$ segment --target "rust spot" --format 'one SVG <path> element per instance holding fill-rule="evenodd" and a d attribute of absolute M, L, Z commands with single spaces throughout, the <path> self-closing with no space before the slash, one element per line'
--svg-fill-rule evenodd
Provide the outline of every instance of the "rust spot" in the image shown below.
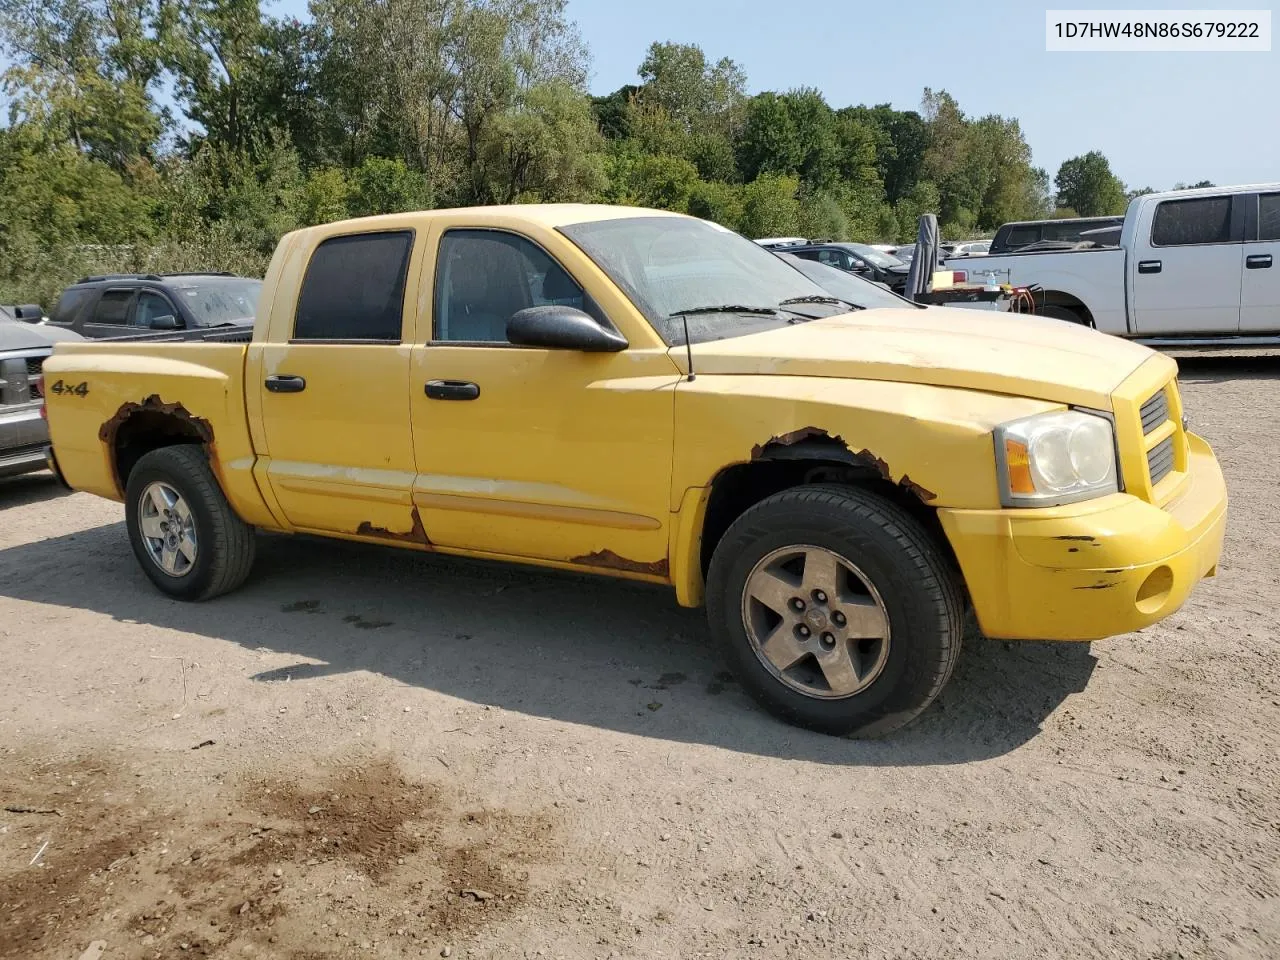
<path fill-rule="evenodd" d="M 1064 535 L 1055 537 L 1054 539 L 1059 541 L 1078 542 L 1087 542 L 1091 543 L 1095 542 L 1096 538 L 1088 535 Z"/>
<path fill-rule="evenodd" d="M 133 418 L 140 415 L 154 415 L 169 418 L 194 431 L 206 450 L 211 466 L 221 482 L 220 468 L 217 461 L 213 430 L 208 420 L 191 414 L 180 402 L 166 403 L 157 394 L 151 394 L 140 403 L 130 402 L 123 403 L 115 414 L 101 425 L 98 438 L 106 445 L 111 469 L 120 497 L 124 498 L 125 493 L 117 462 L 117 450 L 116 441 L 123 426 Z"/>
<path fill-rule="evenodd" d="M 1079 552 L 1080 548 L 1076 547 L 1071 547 L 1069 548 L 1068 549 L 1068 553 L 1077 553 Z"/>
<path fill-rule="evenodd" d="M 1087 586 L 1075 587 L 1074 590 L 1102 590 L 1111 589 L 1117 587 L 1119 584 L 1115 582 L 1100 582 Z"/>
<path fill-rule="evenodd" d="M 911 480 L 908 475 L 904 475 L 899 483 L 902 488 L 913 494 L 923 501 L 928 502 L 936 499 L 936 494 Z"/>
<path fill-rule="evenodd" d="M 885 480 L 892 480 L 890 469 L 888 464 L 881 458 L 875 455 L 869 449 L 863 449 L 854 455 L 855 459 L 875 468 Z"/>
<path fill-rule="evenodd" d="M 369 537 L 396 542 L 411 543 L 429 547 L 433 546 L 424 529 L 417 506 L 412 509 L 412 525 L 410 530 L 406 532 L 395 532 L 375 525 L 368 521 L 361 522 L 354 533 L 359 536 Z"/>
<path fill-rule="evenodd" d="M 833 437 L 824 429 L 813 427 L 804 427 L 790 432 L 772 437 L 765 444 L 753 446 L 751 453 L 752 460 L 759 459 L 769 446 L 790 446 L 803 441 L 813 439 L 831 440 L 844 446 L 844 441 L 838 436 Z"/>
<path fill-rule="evenodd" d="M 668 562 L 666 558 L 651 562 L 634 561 L 620 556 L 612 551 L 606 549 L 571 558 L 569 562 L 578 565 L 658 576 L 666 578 L 668 574 Z"/>

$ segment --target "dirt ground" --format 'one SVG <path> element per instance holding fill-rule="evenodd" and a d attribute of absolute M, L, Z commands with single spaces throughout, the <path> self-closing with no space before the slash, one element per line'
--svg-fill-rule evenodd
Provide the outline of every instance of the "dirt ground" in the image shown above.
<path fill-rule="evenodd" d="M 796 958 L 1280 957 L 1280 562 L 1280 416 L 1280 358 L 1183 360 L 1183 390 L 1193 427 L 1212 442 L 1226 469 L 1232 502 L 1225 564 L 1176 617 L 1144 632 L 1086 646 L 970 640 L 951 686 L 921 721 L 888 741 L 851 743 L 778 724 L 747 701 L 708 650 L 701 613 L 680 610 L 665 591 L 330 542 L 263 538 L 254 577 L 241 592 L 202 606 L 169 602 L 149 586 L 130 555 L 119 505 L 59 491 L 44 475 L 0 481 L 0 903 L 0 959 L 71 960 L 104 941 L 104 959 L 157 957 Z"/>

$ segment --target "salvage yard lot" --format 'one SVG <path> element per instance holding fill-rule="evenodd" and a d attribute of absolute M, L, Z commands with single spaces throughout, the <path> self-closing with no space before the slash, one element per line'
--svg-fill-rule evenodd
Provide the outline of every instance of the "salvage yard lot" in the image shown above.
<path fill-rule="evenodd" d="M 205 605 L 177 604 L 154 591 L 130 554 L 120 505 L 59 491 L 44 475 L 0 482 L 0 803 L 0 881 L 0 958 L 73 958 L 98 939 L 114 957 L 953 957 L 1280 957 L 1280 531 L 1280 357 L 1181 359 L 1183 395 L 1193 428 L 1212 443 L 1226 471 L 1232 508 L 1223 567 L 1174 618 L 1138 634 L 1089 645 L 995 643 L 969 637 L 955 678 L 921 721 L 883 742 L 840 741 L 785 726 L 750 704 L 708 649 L 703 618 L 661 591 L 616 582 L 519 570 L 328 541 L 263 538 L 254 575 L 242 591 Z"/>

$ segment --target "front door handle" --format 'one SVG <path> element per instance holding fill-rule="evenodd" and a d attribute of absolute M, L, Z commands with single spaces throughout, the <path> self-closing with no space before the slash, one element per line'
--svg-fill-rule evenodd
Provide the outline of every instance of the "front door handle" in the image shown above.
<path fill-rule="evenodd" d="M 1260 269 L 1271 268 L 1273 263 L 1273 257 L 1269 254 L 1263 255 L 1250 255 L 1246 257 L 1246 269 Z"/>
<path fill-rule="evenodd" d="M 472 382 L 456 380 L 435 380 L 425 383 L 425 393 L 428 398 L 440 400 L 473 400 L 479 397 L 480 389 L 478 385 Z"/>
<path fill-rule="evenodd" d="M 1140 261 L 1138 265 L 1138 272 L 1141 274 L 1156 274 L 1161 272 L 1162 268 L 1162 261 L 1158 260 L 1148 260 L 1144 261 Z"/>
<path fill-rule="evenodd" d="M 274 375 L 266 378 L 265 385 L 268 391 L 279 393 L 294 393 L 301 392 L 305 389 L 306 383 L 304 377 L 292 375 Z"/>

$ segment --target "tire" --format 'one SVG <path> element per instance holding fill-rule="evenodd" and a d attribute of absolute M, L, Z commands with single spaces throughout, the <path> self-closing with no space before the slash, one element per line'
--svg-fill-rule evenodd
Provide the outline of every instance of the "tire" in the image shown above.
<path fill-rule="evenodd" d="M 707 578 L 707 610 L 711 631 L 739 682 L 768 711 L 790 723 L 832 735 L 876 737 L 903 727 L 927 708 L 949 680 L 961 648 L 966 609 L 957 575 L 923 527 L 899 506 L 856 486 L 807 485 L 777 493 L 752 507 L 734 522 L 715 549 Z M 813 621 L 814 632 L 802 641 L 798 636 L 815 613 L 779 615 L 776 600 L 764 605 L 755 596 L 759 584 L 785 583 L 786 589 L 807 590 L 811 552 L 801 556 L 801 576 L 789 554 L 803 547 L 837 557 L 837 590 L 844 598 L 804 596 L 833 629 L 841 608 L 879 626 L 855 632 L 852 620 L 845 618 L 847 637 L 837 639 Z M 796 652 L 787 634 L 788 616 L 801 618 L 790 632 L 799 646 L 813 654 L 782 670 L 766 656 L 764 638 L 781 639 L 784 663 Z M 851 674 L 835 670 L 840 686 L 828 676 L 829 665 L 844 663 L 838 652 L 846 652 L 863 687 L 843 683 Z M 878 632 L 884 640 L 851 640 Z M 760 570 L 774 578 L 755 579 Z"/>
<path fill-rule="evenodd" d="M 1046 317 L 1065 321 L 1088 327 L 1093 326 L 1081 314 L 1072 308 L 1051 304 L 1042 306 L 1036 311 L 1038 315 Z"/>
<path fill-rule="evenodd" d="M 211 471 L 203 450 L 195 445 L 183 444 L 153 450 L 140 458 L 128 477 L 126 492 L 126 523 L 131 546 L 144 572 L 161 591 L 183 601 L 204 601 L 231 591 L 242 584 L 250 572 L 255 554 L 254 530 L 233 512 Z M 147 537 L 143 528 L 157 534 L 156 523 L 167 522 L 159 515 L 155 491 L 165 498 L 170 492 L 180 497 L 187 519 L 182 522 L 194 536 L 180 542 L 193 544 L 194 560 L 179 550 L 165 553 L 161 545 L 161 556 L 175 557 L 174 570 L 167 570 L 152 552 L 158 549 L 155 538 Z"/>

